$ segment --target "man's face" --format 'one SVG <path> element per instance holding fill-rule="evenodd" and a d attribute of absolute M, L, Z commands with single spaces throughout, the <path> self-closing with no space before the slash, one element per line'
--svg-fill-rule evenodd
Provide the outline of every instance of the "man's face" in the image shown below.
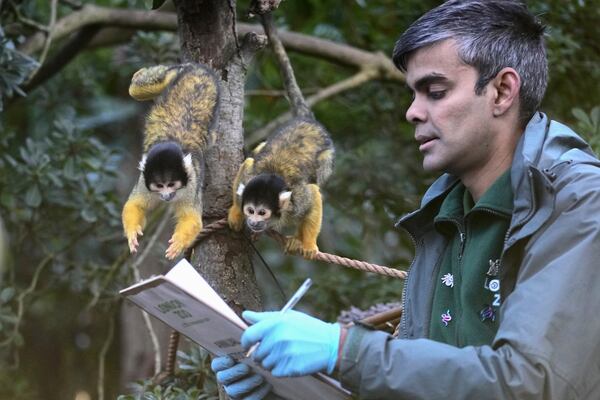
<path fill-rule="evenodd" d="M 459 58 L 453 40 L 446 40 L 415 51 L 411 56 L 407 64 L 406 83 L 413 92 L 415 98 L 406 113 L 407 120 L 415 125 L 415 138 L 419 144 L 419 149 L 424 157 L 423 166 L 426 171 L 439 171 L 448 172 L 462 178 L 474 173 L 485 166 L 493 155 L 497 136 L 494 131 L 492 110 L 493 100 L 487 86 L 481 95 L 475 95 L 475 86 L 478 76 L 476 69 L 463 63 Z"/>

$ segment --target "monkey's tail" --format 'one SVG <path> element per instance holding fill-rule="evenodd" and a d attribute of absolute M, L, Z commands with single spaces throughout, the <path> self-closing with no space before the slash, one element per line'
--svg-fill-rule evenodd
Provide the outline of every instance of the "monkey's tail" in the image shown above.
<path fill-rule="evenodd" d="M 149 100 L 156 97 L 177 77 L 180 70 L 180 66 L 172 66 L 159 65 L 140 69 L 133 75 L 129 89 L 130 96 L 139 101 Z"/>

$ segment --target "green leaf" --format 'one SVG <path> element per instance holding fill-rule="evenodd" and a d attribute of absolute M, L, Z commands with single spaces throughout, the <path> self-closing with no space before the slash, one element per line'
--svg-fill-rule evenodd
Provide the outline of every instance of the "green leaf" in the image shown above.
<path fill-rule="evenodd" d="M 10 209 L 14 208 L 16 203 L 15 198 L 12 194 L 7 192 L 3 192 L 0 196 L 0 204 L 5 207 L 9 209 Z"/>
<path fill-rule="evenodd" d="M 21 157 L 24 161 L 25 163 L 29 164 L 29 165 L 33 163 L 33 162 L 29 155 L 24 147 L 21 147 L 19 150 Z"/>
<path fill-rule="evenodd" d="M 73 158 L 69 158 L 66 162 L 63 169 L 63 173 L 66 178 L 71 180 L 75 180 L 77 177 L 77 173 L 75 165 L 75 162 Z"/>
<path fill-rule="evenodd" d="M 14 288 L 10 287 L 7 287 L 0 291 L 0 302 L 5 303 L 11 300 L 14 296 L 15 292 Z"/>
<path fill-rule="evenodd" d="M 92 223 L 97 221 L 97 216 L 93 209 L 86 208 L 88 209 L 84 209 L 80 214 L 83 219 L 87 222 Z"/>
<path fill-rule="evenodd" d="M 25 202 L 29 207 L 36 208 L 41 204 L 42 200 L 41 193 L 39 187 L 36 185 L 32 185 L 28 190 L 25 196 Z"/>
<path fill-rule="evenodd" d="M 83 161 L 87 167 L 88 166 L 91 170 L 95 171 L 99 170 L 102 165 L 102 161 L 96 158 L 94 158 L 88 157 L 90 158 L 85 158 Z"/>
<path fill-rule="evenodd" d="M 593 125 L 597 128 L 600 126 L 600 106 L 597 106 L 593 108 L 590 114 Z"/>
<path fill-rule="evenodd" d="M 153 8 L 153 10 L 157 9 L 163 5 L 165 1 L 166 0 L 153 0 L 152 10 Z"/>
<path fill-rule="evenodd" d="M 59 177 L 53 172 L 51 172 L 46 175 L 53 183 L 57 188 L 63 188 L 63 183 Z"/>
<path fill-rule="evenodd" d="M 581 122 L 591 126 L 592 125 L 591 121 L 589 117 L 582 109 L 578 108 L 573 108 L 572 110 L 572 114 Z"/>

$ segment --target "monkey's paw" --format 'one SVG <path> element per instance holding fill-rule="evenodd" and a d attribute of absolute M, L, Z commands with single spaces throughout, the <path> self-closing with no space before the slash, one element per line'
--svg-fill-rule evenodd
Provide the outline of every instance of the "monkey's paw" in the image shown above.
<path fill-rule="evenodd" d="M 285 247 L 285 253 L 299 255 L 307 259 L 314 259 L 314 258 L 319 250 L 316 244 L 305 244 L 299 239 L 295 237 L 288 237 Z"/>
<path fill-rule="evenodd" d="M 314 259 L 319 250 L 318 251 L 318 247 L 316 245 L 308 248 L 303 248 L 301 251 L 303 257 L 310 260 Z"/>
<path fill-rule="evenodd" d="M 130 253 L 136 253 L 139 246 L 137 236 L 143 236 L 143 234 L 141 226 L 137 226 L 136 228 L 131 229 L 126 232 L 126 236 L 128 241 L 128 245 L 130 250 Z"/>
<path fill-rule="evenodd" d="M 234 231 L 239 232 L 243 229 L 244 216 L 240 209 L 234 205 L 229 209 L 228 218 L 228 222 L 230 229 Z"/>
<path fill-rule="evenodd" d="M 169 246 L 166 251 L 165 253 L 166 259 L 167 257 L 170 261 L 176 257 L 184 250 L 188 247 L 183 241 L 177 239 L 175 235 L 169 240 Z"/>

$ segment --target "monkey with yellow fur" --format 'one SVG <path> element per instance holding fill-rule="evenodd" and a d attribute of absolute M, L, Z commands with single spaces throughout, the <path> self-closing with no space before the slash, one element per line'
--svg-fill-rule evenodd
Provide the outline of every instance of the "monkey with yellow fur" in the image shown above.
<path fill-rule="evenodd" d="M 139 70 L 133 75 L 129 91 L 130 95 L 137 100 L 157 99 L 146 118 L 142 159 L 139 164 L 140 176 L 123 208 L 122 217 L 124 231 L 131 252 L 135 253 L 138 248 L 138 237 L 143 234 L 147 212 L 162 201 L 173 204 L 176 222 L 176 226 L 165 255 L 169 260 L 174 258 L 193 243 L 202 229 L 202 201 L 204 153 L 214 141 L 214 131 L 219 102 L 219 88 L 217 79 L 207 67 L 192 63 L 174 66 L 156 66 Z"/>
<path fill-rule="evenodd" d="M 244 219 L 250 231 L 258 233 L 272 228 L 280 232 L 287 226 L 297 226 L 297 233 L 287 241 L 286 252 L 299 253 L 308 258 L 314 257 L 318 250 L 317 239 L 320 232 L 322 219 L 322 199 L 319 187 L 325 182 L 332 172 L 334 156 L 334 147 L 327 131 L 313 119 L 296 118 L 278 130 L 266 141 L 257 146 L 251 157 L 247 158 L 240 167 L 233 183 L 233 203 L 228 214 L 228 223 L 233 230 L 238 231 L 243 229 Z"/>

